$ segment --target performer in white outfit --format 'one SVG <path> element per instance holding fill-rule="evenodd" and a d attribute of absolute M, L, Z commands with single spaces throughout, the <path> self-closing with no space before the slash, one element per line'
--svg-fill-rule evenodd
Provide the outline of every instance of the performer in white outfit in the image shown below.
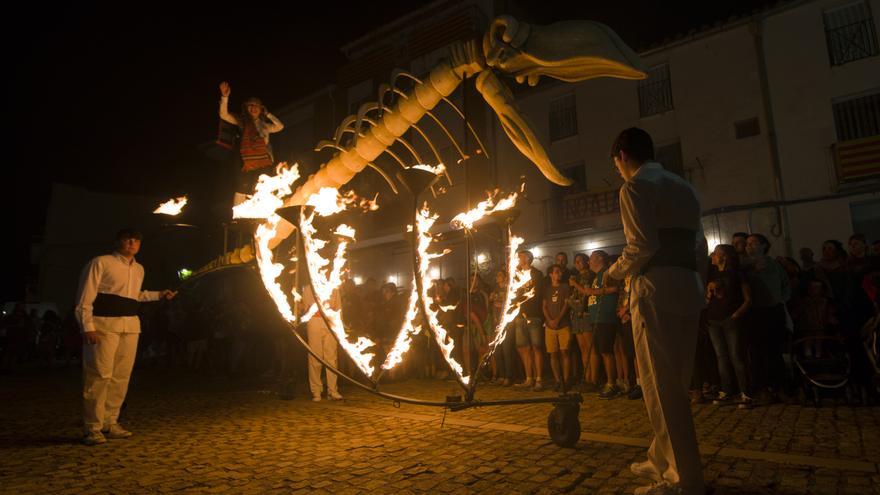
<path fill-rule="evenodd" d="M 693 370 L 700 311 L 704 305 L 702 273 L 706 266 L 706 244 L 701 225 L 701 208 L 695 191 L 690 184 L 654 161 L 652 138 L 642 129 L 630 128 L 621 132 L 612 148 L 612 159 L 625 181 L 620 190 L 620 206 L 626 245 L 619 260 L 607 270 L 610 277 L 618 279 L 633 274 L 630 306 L 635 347 L 647 412 L 654 434 L 647 461 L 631 465 L 634 474 L 654 480 L 652 485 L 638 488 L 636 494 L 682 493 L 688 495 L 705 493 L 702 469 L 693 419 L 689 405 L 688 388 Z"/>
<path fill-rule="evenodd" d="M 75 312 L 83 334 L 84 345 L 83 356 L 84 443 L 94 445 L 106 442 L 106 438 L 127 438 L 132 434 L 117 424 L 121 406 L 125 398 L 136 354 L 141 325 L 137 313 L 141 301 L 156 301 L 163 297 L 171 300 L 177 293 L 172 291 L 141 291 L 145 270 L 134 258 L 141 246 L 141 234 L 132 230 L 122 230 L 117 234 L 115 251 L 111 254 L 96 257 L 87 264 L 82 273 Z"/>
<path fill-rule="evenodd" d="M 337 348 L 338 344 L 320 314 L 316 312 L 306 323 L 308 343 L 310 348 L 319 356 L 334 367 L 338 366 L 337 359 Z M 321 379 L 322 363 L 310 354 L 308 371 L 310 391 L 315 402 L 320 402 L 324 385 Z M 332 400 L 339 400 L 343 399 L 337 388 L 337 375 L 328 369 L 326 370 L 327 396 Z M 307 311 L 315 301 L 310 285 L 306 285 L 303 291 L 303 308 Z M 340 309 L 340 303 L 339 290 L 335 290 L 331 296 L 330 304 L 333 309 Z"/>

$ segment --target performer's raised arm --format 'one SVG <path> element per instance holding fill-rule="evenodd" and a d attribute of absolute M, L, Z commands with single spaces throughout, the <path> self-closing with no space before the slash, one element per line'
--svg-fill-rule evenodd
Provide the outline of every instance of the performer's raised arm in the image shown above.
<path fill-rule="evenodd" d="M 236 116 L 228 112 L 228 99 L 231 92 L 231 88 L 227 81 L 222 81 L 219 86 L 221 95 L 219 106 L 219 116 L 222 120 L 241 127 L 242 125 L 236 117 Z"/>

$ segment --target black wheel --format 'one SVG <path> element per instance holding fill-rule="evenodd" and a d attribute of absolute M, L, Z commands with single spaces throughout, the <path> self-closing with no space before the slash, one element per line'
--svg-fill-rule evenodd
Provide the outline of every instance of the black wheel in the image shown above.
<path fill-rule="evenodd" d="M 556 404 L 548 417 L 548 432 L 552 440 L 556 445 L 567 448 L 572 447 L 578 442 L 581 432 L 581 428 L 578 416 L 579 410 L 579 404 Z"/>

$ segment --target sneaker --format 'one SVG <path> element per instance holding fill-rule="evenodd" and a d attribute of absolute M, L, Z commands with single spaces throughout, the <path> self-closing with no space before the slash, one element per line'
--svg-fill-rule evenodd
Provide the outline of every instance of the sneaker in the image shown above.
<path fill-rule="evenodd" d="M 530 388 L 534 386 L 534 382 L 531 378 L 527 378 L 524 382 L 514 385 L 515 387 L 520 388 Z"/>
<path fill-rule="evenodd" d="M 314 402 L 320 402 L 322 400 L 321 397 L 322 396 L 314 396 L 312 400 Z"/>
<path fill-rule="evenodd" d="M 720 391 L 717 396 L 712 402 L 713 405 L 727 405 L 732 399 L 725 391 Z"/>
<path fill-rule="evenodd" d="M 641 478 L 651 479 L 656 482 L 662 481 L 661 475 L 651 461 L 635 462 L 631 464 L 630 469 L 632 473 Z"/>
<path fill-rule="evenodd" d="M 343 400 L 343 396 L 337 392 L 332 392 L 329 394 L 329 398 L 334 401 L 338 401 Z"/>
<path fill-rule="evenodd" d="M 103 434 L 99 431 L 90 431 L 84 435 L 82 442 L 86 445 L 92 446 L 102 444 L 107 442 L 107 440 Z"/>
<path fill-rule="evenodd" d="M 124 428 L 117 424 L 113 424 L 107 429 L 101 432 L 109 439 L 122 439 L 131 437 L 132 433 Z"/>
<path fill-rule="evenodd" d="M 513 381 L 511 379 L 507 378 L 506 378 L 501 382 L 501 386 L 505 387 L 509 387 L 513 385 Z"/>
<path fill-rule="evenodd" d="M 737 409 L 750 409 L 753 405 L 753 400 L 745 394 L 743 393 L 737 401 Z"/>
<path fill-rule="evenodd" d="M 543 391 L 545 388 L 542 379 L 536 379 L 533 389 L 533 391 L 538 392 Z"/>
<path fill-rule="evenodd" d="M 599 393 L 598 396 L 599 399 L 608 400 L 616 398 L 619 394 L 618 390 L 614 386 L 610 384 L 606 384 L 602 392 Z"/>
<path fill-rule="evenodd" d="M 643 393 L 642 389 L 640 385 L 635 385 L 632 389 L 627 395 L 627 400 L 639 400 L 643 398 Z"/>

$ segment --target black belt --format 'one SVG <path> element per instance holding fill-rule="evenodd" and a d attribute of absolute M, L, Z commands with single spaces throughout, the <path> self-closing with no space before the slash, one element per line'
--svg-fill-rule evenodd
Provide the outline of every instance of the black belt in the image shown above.
<path fill-rule="evenodd" d="M 650 268 L 664 266 L 678 267 L 696 271 L 696 231 L 682 228 L 666 228 L 658 230 L 658 236 L 660 243 L 660 248 L 643 267 L 641 271 L 642 274 L 646 273 Z"/>
<path fill-rule="evenodd" d="M 108 317 L 137 316 L 138 312 L 139 304 L 137 300 L 121 296 L 104 293 L 98 293 L 93 304 L 93 316 Z"/>

